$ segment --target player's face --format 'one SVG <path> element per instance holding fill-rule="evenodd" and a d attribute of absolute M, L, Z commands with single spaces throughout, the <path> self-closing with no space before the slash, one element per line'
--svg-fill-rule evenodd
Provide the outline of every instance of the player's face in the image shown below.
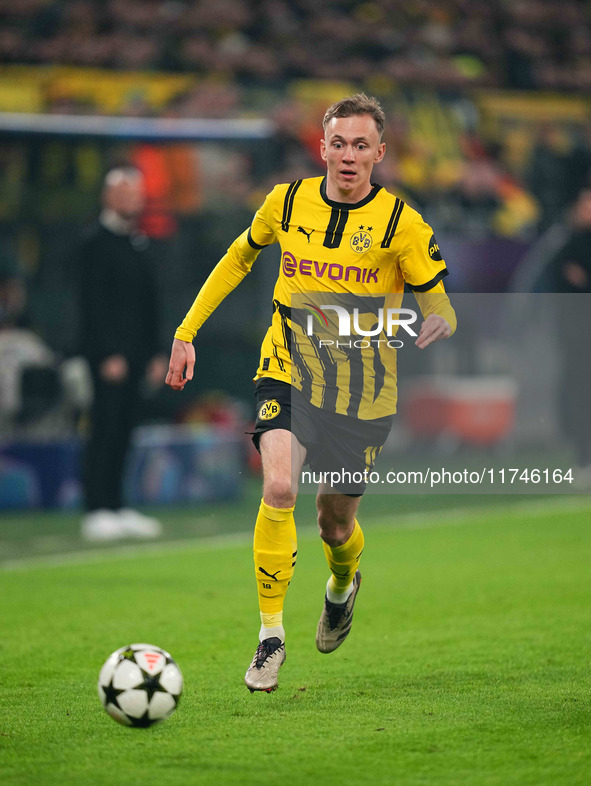
<path fill-rule="evenodd" d="M 371 189 L 370 180 L 373 166 L 384 158 L 385 144 L 381 143 L 375 122 L 370 115 L 355 115 L 350 117 L 331 119 L 325 130 L 325 135 L 321 142 L 321 156 L 327 164 L 327 194 L 329 198 L 338 201 L 354 203 L 359 201 L 369 194 Z"/>

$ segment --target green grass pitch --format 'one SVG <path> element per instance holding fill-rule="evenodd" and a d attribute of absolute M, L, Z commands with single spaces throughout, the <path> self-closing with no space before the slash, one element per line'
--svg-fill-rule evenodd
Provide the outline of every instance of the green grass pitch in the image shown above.
<path fill-rule="evenodd" d="M 137 783 L 160 786 L 282 784 L 341 786 L 392 784 L 399 786 L 531 786 L 591 785 L 591 503 L 588 498 L 496 501 L 476 508 L 398 515 L 395 497 L 363 502 L 366 548 L 362 562 L 363 581 L 351 636 L 338 652 L 323 656 L 315 651 L 314 635 L 327 576 L 321 545 L 311 526 L 312 500 L 303 500 L 297 515 L 301 525 L 298 564 L 286 604 L 287 660 L 280 673 L 280 689 L 273 694 L 250 694 L 241 680 L 256 645 L 258 618 L 249 535 L 217 538 L 222 530 L 249 530 L 250 504 L 210 511 L 202 519 L 190 511 L 177 512 L 184 538 L 157 548 L 73 554 L 53 562 L 7 562 L 0 576 L 0 782 L 8 786 Z M 186 688 L 177 711 L 167 722 L 147 730 L 119 727 L 103 711 L 95 691 L 99 668 L 112 650 L 134 641 L 147 641 L 169 649 L 183 670 Z M 0 534 L 12 533 L 12 555 L 28 526 L 26 517 L 8 517 Z M 74 518 L 47 516 L 45 538 L 57 537 L 58 525 L 74 539 Z M 200 522 L 202 538 L 189 539 L 191 517 Z M 41 538 L 38 521 L 28 536 Z"/>

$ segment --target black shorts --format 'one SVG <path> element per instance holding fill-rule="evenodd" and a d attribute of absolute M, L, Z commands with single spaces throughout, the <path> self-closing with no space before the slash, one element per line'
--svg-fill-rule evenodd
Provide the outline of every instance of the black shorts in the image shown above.
<path fill-rule="evenodd" d="M 256 405 L 256 417 L 253 441 L 258 451 L 261 433 L 275 429 L 284 429 L 290 431 L 306 449 L 305 463 L 313 473 L 338 472 L 344 481 L 332 485 L 333 490 L 351 496 L 362 496 L 367 484 L 358 477 L 371 469 L 392 427 L 393 415 L 373 420 L 363 420 L 322 410 L 310 404 L 299 391 L 287 383 L 269 378 L 257 380 L 255 393 Z"/>

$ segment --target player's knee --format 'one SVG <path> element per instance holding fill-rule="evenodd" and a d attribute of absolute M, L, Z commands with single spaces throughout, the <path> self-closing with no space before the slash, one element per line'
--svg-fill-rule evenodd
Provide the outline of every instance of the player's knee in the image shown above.
<path fill-rule="evenodd" d="M 296 494 L 289 479 L 279 478 L 274 478 L 264 482 L 263 498 L 266 504 L 275 508 L 290 508 L 294 506 L 296 501 Z"/>
<path fill-rule="evenodd" d="M 321 539 L 331 548 L 335 548 L 342 545 L 347 542 L 349 535 L 348 530 L 342 527 L 336 527 L 332 526 L 323 528 L 320 524 L 319 527 Z"/>
<path fill-rule="evenodd" d="M 321 538 L 331 547 L 335 547 L 341 545 L 346 542 L 349 536 L 352 525 L 354 526 L 354 518 L 352 522 L 345 516 L 340 515 L 335 511 L 318 506 L 318 524 Z"/>

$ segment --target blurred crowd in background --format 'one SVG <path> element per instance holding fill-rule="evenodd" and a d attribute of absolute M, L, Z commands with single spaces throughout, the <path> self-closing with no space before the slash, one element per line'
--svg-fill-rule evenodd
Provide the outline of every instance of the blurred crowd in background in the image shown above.
<path fill-rule="evenodd" d="M 64 64 L 122 69 L 155 69 L 202 74 L 221 73 L 231 76 L 237 86 L 261 83 L 279 87 L 287 80 L 303 78 L 364 80 L 390 78 L 401 84 L 452 87 L 472 85 L 525 89 L 580 90 L 591 88 L 591 10 L 586 0 L 436 0 L 416 0 L 410 4 L 392 0 L 329 0 L 320 3 L 313 0 L 215 0 L 77 0 L 1 0 L 0 58 L 5 62 L 37 64 Z"/>

